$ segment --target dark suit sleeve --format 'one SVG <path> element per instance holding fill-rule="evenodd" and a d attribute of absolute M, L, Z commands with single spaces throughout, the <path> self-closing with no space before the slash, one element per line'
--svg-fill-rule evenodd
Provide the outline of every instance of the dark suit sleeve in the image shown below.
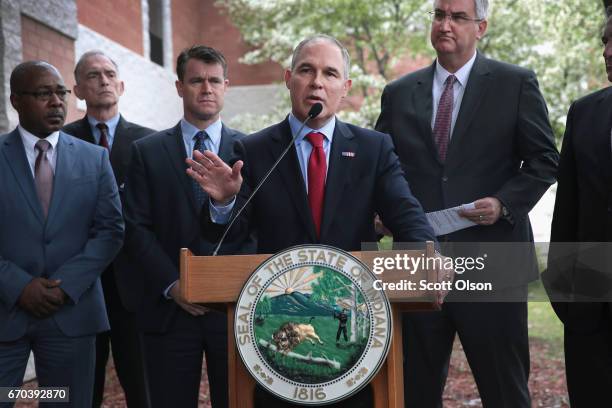
<path fill-rule="evenodd" d="M 551 243 L 548 255 L 548 268 L 541 277 L 558 316 L 563 320 L 566 312 L 566 304 L 555 304 L 554 301 L 566 298 L 571 292 L 573 271 L 576 249 L 571 243 L 577 242 L 578 208 L 578 192 L 576 168 L 573 145 L 574 119 L 575 104 L 572 104 L 568 114 L 561 152 L 557 177 L 558 183 L 551 229 Z"/>
<path fill-rule="evenodd" d="M 389 135 L 383 134 L 378 165 L 376 169 L 377 179 L 375 192 L 376 210 L 380 215 L 384 224 L 392 231 L 395 242 L 413 242 L 436 241 L 434 233 L 419 202 L 411 192 L 400 165 L 399 159 L 395 153 Z"/>
<path fill-rule="evenodd" d="M 557 176 L 558 183 L 553 217 L 551 229 L 551 242 L 576 242 L 578 238 L 577 236 L 578 192 L 576 168 L 573 145 L 573 135 L 574 127 L 573 123 L 574 111 L 574 103 L 569 110 L 562 146 Z"/>
<path fill-rule="evenodd" d="M 179 278 L 179 272 L 160 244 L 156 237 L 153 227 L 155 223 L 152 206 L 150 188 L 141 150 L 138 143 L 132 143 L 131 158 L 126 179 L 125 200 L 126 239 L 124 247 L 134 265 L 139 265 L 139 270 L 144 271 L 147 275 L 141 278 L 146 279 L 153 292 L 162 296 L 164 291 L 168 286 Z"/>
<path fill-rule="evenodd" d="M 98 180 L 96 207 L 89 234 L 89 238 L 80 253 L 70 259 L 59 268 L 49 279 L 61 279 L 60 286 L 74 303 L 78 303 L 80 297 L 95 281 L 109 264 L 118 252 L 123 242 L 124 226 L 117 186 L 114 177 L 110 164 L 107 150 L 103 150 L 99 158 L 100 162 Z M 77 216 L 88 209 L 77 209 Z"/>
<path fill-rule="evenodd" d="M 517 175 L 509 179 L 494 195 L 507 207 L 514 219 L 525 217 L 555 180 L 557 165 L 559 157 L 554 140 L 554 136 L 548 118 L 548 113 L 544 99 L 539 90 L 538 83 L 534 73 L 530 71 L 528 75 L 524 75 L 521 88 L 516 129 L 517 135 L 515 148 L 522 163 Z"/>
<path fill-rule="evenodd" d="M 9 311 L 16 303 L 20 295 L 25 287 L 34 277 L 14 263 L 3 258 L 2 254 L 0 254 L 0 301 L 6 305 Z"/>
<path fill-rule="evenodd" d="M 381 101 L 381 111 L 376 123 L 375 128 L 378 131 L 382 133 L 389 134 L 393 138 L 391 131 L 391 124 L 389 123 L 390 119 L 390 109 L 387 105 L 388 95 L 388 87 L 386 86 L 382 92 Z"/>
<path fill-rule="evenodd" d="M 249 183 L 249 162 L 246 158 L 246 151 L 241 140 L 236 140 L 233 146 L 234 154 L 229 164 L 232 166 L 237 160 L 242 160 L 244 164 L 241 173 L 243 180 L 240 191 L 237 197 L 229 220 L 231 221 L 235 215 L 244 205 L 251 193 L 252 189 Z M 250 237 L 249 228 L 249 224 L 250 204 L 244 210 L 240 216 L 234 223 L 226 236 L 225 241 L 240 242 L 248 246 L 251 253 L 254 249 L 255 245 Z M 210 242 L 218 243 L 227 225 L 216 224 L 211 220 L 209 206 L 205 204 L 205 206 L 201 212 L 201 229 L 203 237 Z"/>

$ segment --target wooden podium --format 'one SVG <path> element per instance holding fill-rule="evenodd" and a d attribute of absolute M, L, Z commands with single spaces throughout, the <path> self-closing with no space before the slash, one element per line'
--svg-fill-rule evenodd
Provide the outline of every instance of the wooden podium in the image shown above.
<path fill-rule="evenodd" d="M 253 401 L 244 395 L 253 395 L 255 381 L 244 366 L 235 346 L 234 327 L 235 306 L 245 281 L 258 266 L 271 256 L 270 254 L 219 256 L 195 256 L 187 249 L 182 249 L 180 259 L 180 292 L 188 302 L 210 304 L 225 304 L 227 309 L 228 333 L 229 407 L 234 408 L 253 408 Z M 436 292 L 431 291 L 385 291 L 391 303 L 391 311 L 393 322 L 392 340 L 386 361 L 371 383 L 375 408 L 404 408 L 403 377 L 403 361 L 401 313 L 407 311 L 440 310 L 435 301 Z M 423 250 L 400 251 L 410 257 L 434 258 L 434 242 L 427 242 Z M 384 251 L 350 253 L 366 265 L 371 265 L 374 257 L 386 256 Z M 405 277 L 406 271 L 387 270 L 378 277 L 384 282 L 398 282 Z M 416 271 L 413 279 L 426 279 L 430 282 L 437 281 L 436 270 L 424 268 Z M 237 397 L 239 389 L 241 398 Z"/>

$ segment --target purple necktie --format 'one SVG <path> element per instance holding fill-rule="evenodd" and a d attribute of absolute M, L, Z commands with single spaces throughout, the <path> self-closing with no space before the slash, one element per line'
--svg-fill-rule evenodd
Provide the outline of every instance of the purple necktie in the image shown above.
<path fill-rule="evenodd" d="M 107 149 L 109 149 L 108 138 L 108 126 L 103 122 L 99 122 L 96 126 L 100 131 L 100 138 L 99 145 L 106 148 Z"/>
<path fill-rule="evenodd" d="M 444 162 L 446 158 L 450 134 L 454 99 L 453 94 L 453 86 L 456 79 L 455 75 L 449 75 L 445 82 L 445 86 L 440 99 L 434 125 L 433 133 L 434 139 L 438 152 L 440 160 Z"/>
<path fill-rule="evenodd" d="M 51 144 L 46 140 L 40 140 L 36 142 L 35 149 L 39 151 L 38 155 L 35 162 L 35 185 L 38 197 L 42 207 L 45 220 L 47 217 L 52 194 L 53 184 L 53 171 L 50 163 L 47 157 L 47 151 L 51 148 Z"/>

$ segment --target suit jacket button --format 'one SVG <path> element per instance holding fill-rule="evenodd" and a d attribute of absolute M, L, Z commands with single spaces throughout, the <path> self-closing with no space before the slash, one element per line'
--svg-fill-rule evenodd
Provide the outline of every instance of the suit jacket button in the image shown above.
<path fill-rule="evenodd" d="M 443 182 L 447 182 L 448 181 L 448 177 L 447 176 L 443 176 L 442 179 Z"/>

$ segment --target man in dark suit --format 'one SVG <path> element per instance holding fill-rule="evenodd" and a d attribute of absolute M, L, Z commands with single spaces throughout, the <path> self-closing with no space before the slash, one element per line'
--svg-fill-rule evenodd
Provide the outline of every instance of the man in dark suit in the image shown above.
<path fill-rule="evenodd" d="M 559 166 L 557 192 L 551 232 L 551 241 L 548 270 L 544 276 L 555 311 L 564 324 L 566 375 L 571 407 L 584 407 L 601 406 L 604 401 L 610 401 L 609 393 L 612 386 L 612 263 L 609 243 L 612 239 L 612 146 L 611 142 L 612 122 L 612 88 L 608 87 L 573 102 L 569 110 Z M 604 45 L 604 58 L 609 82 L 612 81 L 612 17 L 608 18 L 602 38 Z M 612 13 L 612 9 L 608 8 L 608 17 Z M 580 242 L 586 243 L 580 248 Z"/>
<path fill-rule="evenodd" d="M 75 95 L 80 99 L 85 101 L 87 109 L 85 117 L 64 127 L 64 131 L 82 140 L 102 146 L 108 149 L 115 178 L 122 199 L 131 143 L 155 131 L 127 121 L 120 115 L 118 108 L 119 99 L 124 90 L 124 84 L 119 75 L 119 71 L 115 62 L 101 51 L 94 50 L 83 54 L 76 65 L 74 72 L 76 84 L 74 88 Z M 102 275 L 101 279 L 111 330 L 98 335 L 96 341 L 96 371 L 95 376 L 93 406 L 100 407 L 103 398 L 106 368 L 109 355 L 109 345 L 112 344 L 112 353 L 117 375 L 125 393 L 127 405 L 133 407 L 144 407 L 148 405 L 142 352 L 139 338 L 134 319 L 134 313 L 141 299 L 128 290 L 118 291 L 118 288 L 126 289 L 127 285 L 118 285 L 116 280 L 125 280 L 130 273 L 130 265 L 125 265 L 124 257 L 121 253 Z"/>
<path fill-rule="evenodd" d="M 247 137 L 234 145 L 238 160 L 231 168 L 209 152 L 194 155 L 198 162 L 190 160 L 189 174 L 200 183 L 214 201 L 217 212 L 204 214 L 202 231 L 212 239 L 222 230 L 213 226 L 226 223 L 230 209 L 241 207 L 247 197 L 287 146 L 315 103 L 322 104 L 322 112 L 312 120 L 296 139 L 295 144 L 254 198 L 234 227 L 232 235 L 254 230 L 258 237 L 258 253 L 273 253 L 296 244 L 326 244 L 346 250 L 360 250 L 363 242 L 377 242 L 373 219 L 376 211 L 393 233 L 396 241 L 421 242 L 435 239 L 418 201 L 413 196 L 405 180 L 389 136 L 339 121 L 335 116 L 350 88 L 348 51 L 333 37 L 317 35 L 301 42 L 294 51 L 291 67 L 285 74 L 285 81 L 291 97 L 292 111 L 284 121 Z M 363 391 L 346 401 L 343 406 L 371 406 L 370 391 Z M 286 406 L 282 403 L 266 401 L 264 406 Z M 255 400 L 266 400 L 258 392 Z"/>
<path fill-rule="evenodd" d="M 431 42 L 438 56 L 434 64 L 390 83 L 383 92 L 381 113 L 376 128 L 391 134 L 411 188 L 427 212 L 435 211 L 473 202 L 476 208 L 460 214 L 478 225 L 439 237 L 444 251 L 444 242 L 533 242 L 528 213 L 554 181 L 558 157 L 544 99 L 539 91 L 535 74 L 528 70 L 486 58 L 475 50 L 477 42 L 486 33 L 488 1 L 484 0 L 435 0 L 432 15 Z M 529 355 L 527 326 L 526 281 L 538 278 L 532 244 L 505 245 L 525 259 L 526 271 L 503 270 L 493 256 L 487 259 L 487 274 L 505 282 L 505 288 L 497 286 L 488 303 L 446 302 L 440 314 L 413 313 L 404 316 L 405 382 L 405 398 L 409 407 L 440 407 L 454 338 L 458 333 L 477 384 L 484 407 L 531 407 L 527 383 L 529 372 Z M 501 303 L 500 298 L 521 301 Z M 517 274 L 522 275 L 521 279 L 511 280 Z"/>
<path fill-rule="evenodd" d="M 143 302 L 137 314 L 145 348 L 147 371 L 153 407 L 197 407 L 203 351 L 205 351 L 212 407 L 227 407 L 227 327 L 225 314 L 186 302 L 179 294 L 179 253 L 181 248 L 189 248 L 195 255 L 207 255 L 211 253 L 213 244 L 202 239 L 199 230 L 199 220 L 201 208 L 208 205 L 208 195 L 186 175 L 185 159 L 192 156 L 192 152 L 207 149 L 216 153 L 226 161 L 231 157 L 233 143 L 244 135 L 223 125 L 220 116 L 228 84 L 226 60 L 219 51 L 203 46 L 195 46 L 181 52 L 177 59 L 177 91 L 183 101 L 184 117 L 175 127 L 156 133 L 133 144 L 130 167 L 127 175 L 125 208 L 126 228 L 126 246 L 131 262 L 137 266 L 137 274 L 133 274 L 134 286 L 141 286 Z M 240 247 L 228 245 L 224 249 L 225 253 L 237 251 Z"/>
<path fill-rule="evenodd" d="M 61 76 L 55 67 L 43 61 L 30 61 L 18 65 L 10 75 L 11 102 L 19 115 L 19 126 L 11 133 L 0 136 L 0 182 L 3 192 L 0 196 L 0 381 L 1 387 L 20 387 L 30 352 L 34 353 L 38 382 L 41 387 L 69 387 L 70 407 L 86 407 L 91 405 L 95 362 L 95 335 L 109 328 L 99 277 L 121 247 L 123 236 L 123 223 L 118 192 L 106 150 L 81 141 L 60 131 L 64 122 L 68 93 Z"/>

